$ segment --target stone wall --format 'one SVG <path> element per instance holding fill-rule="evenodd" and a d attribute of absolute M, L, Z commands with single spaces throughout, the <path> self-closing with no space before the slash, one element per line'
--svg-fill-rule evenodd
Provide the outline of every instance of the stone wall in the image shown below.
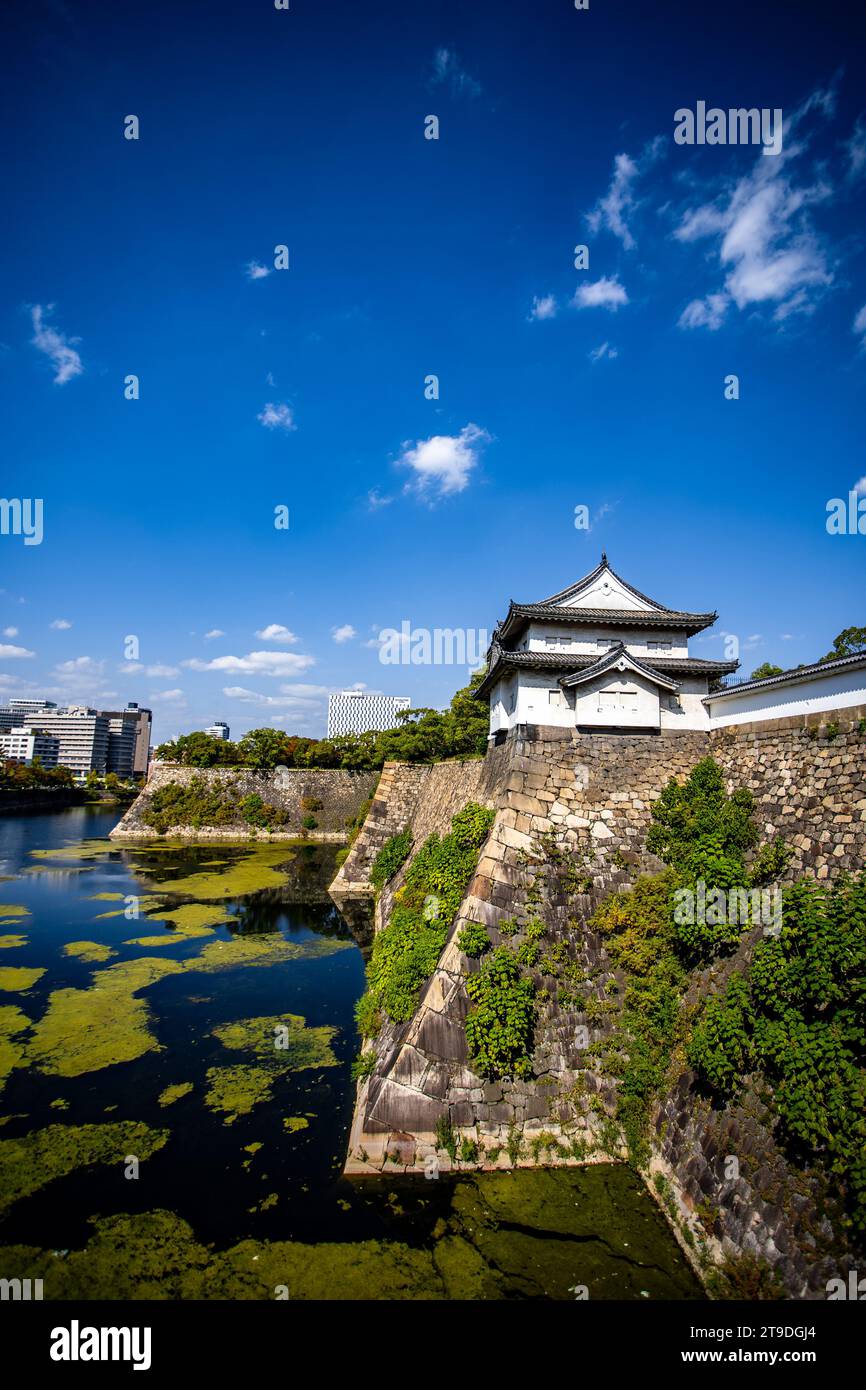
<path fill-rule="evenodd" d="M 496 809 L 496 819 L 442 955 L 411 1022 L 386 1026 L 375 1043 L 376 1071 L 359 1088 L 346 1171 L 373 1172 L 397 1161 L 404 1170 L 421 1172 L 434 1147 L 434 1124 L 446 1114 L 460 1133 L 481 1143 L 483 1166 L 511 1166 L 502 1148 L 516 1124 L 528 1145 L 540 1135 L 576 1138 L 590 1160 L 620 1155 L 607 1149 L 616 1082 L 597 1073 L 584 1044 L 602 1041 L 615 1024 L 602 1010 L 615 975 L 600 938 L 587 924 L 595 905 L 612 890 L 662 866 L 643 847 L 652 804 L 671 775 L 682 781 L 700 758 L 712 752 L 733 786 L 749 786 L 755 797 L 763 836 L 781 835 L 796 851 L 790 874 L 809 872 L 821 878 L 861 865 L 866 844 L 866 737 L 858 731 L 862 710 L 841 711 L 834 722 L 794 719 L 714 731 L 650 736 L 579 736 L 569 731 L 523 726 L 480 762 L 425 769 L 388 766 L 374 808 L 343 872 L 357 887 L 385 839 L 411 823 L 416 849 L 429 832 L 446 833 L 452 813 L 472 798 Z M 818 1178 L 791 1168 L 773 1137 L 773 1119 L 753 1090 L 737 1106 L 716 1110 L 696 1092 L 690 1072 L 675 1075 L 655 1117 L 652 1169 L 665 1177 L 673 1222 L 690 1256 L 701 1246 L 712 1261 L 744 1250 L 765 1256 L 792 1297 L 822 1297 L 826 1279 L 849 1264 L 833 1204 Z M 478 966 L 457 949 L 456 935 L 467 920 L 485 923 L 495 944 L 502 938 L 497 924 L 518 912 L 539 874 L 544 882 L 549 945 L 563 943 L 593 983 L 593 1016 L 545 1002 L 539 1011 L 532 1082 L 486 1083 L 469 1068 L 463 1022 L 469 1006 L 464 980 Z M 539 844 L 552 836 L 591 879 L 584 894 L 562 894 L 538 855 Z M 735 956 L 692 980 L 689 1005 L 723 985 L 731 969 L 744 963 L 752 943 L 747 937 Z M 406 866 L 376 902 L 376 925 L 384 925 Z M 736 1157 L 740 1170 L 735 1180 L 725 1176 L 725 1157 Z M 525 1147 L 521 1162 L 536 1161 Z"/>
<path fill-rule="evenodd" d="M 288 813 L 289 821 L 276 832 L 256 831 L 257 838 L 275 840 L 295 838 L 303 832 L 313 840 L 345 841 L 347 828 L 375 787 L 378 776 L 376 772 L 354 772 L 331 769 L 291 769 L 281 774 L 260 773 L 248 768 L 222 768 L 200 769 L 165 763 L 155 764 L 141 793 L 112 832 L 110 838 L 121 840 L 152 838 L 155 832 L 144 823 L 143 816 L 155 790 L 171 782 L 189 783 L 193 778 L 202 777 L 211 785 L 226 788 L 238 802 L 246 795 L 257 793 L 265 802 L 279 807 Z M 195 828 L 178 826 L 167 832 L 170 838 L 225 840 L 250 837 L 254 829 L 239 816 L 235 824 L 216 827 Z M 315 798 L 323 804 L 312 813 L 319 824 L 315 830 L 305 833 L 301 823 L 307 812 L 302 803 L 305 798 Z"/>

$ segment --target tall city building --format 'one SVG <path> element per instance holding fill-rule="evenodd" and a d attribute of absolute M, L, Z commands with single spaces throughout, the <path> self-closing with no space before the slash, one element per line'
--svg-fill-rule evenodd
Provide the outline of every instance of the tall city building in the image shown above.
<path fill-rule="evenodd" d="M 50 708 L 39 710 L 37 718 L 30 717 L 30 724 L 59 741 L 57 764 L 68 767 L 78 776 L 85 776 L 91 769 L 102 775 L 107 769 L 109 738 L 109 716 L 89 707 L 71 706 L 65 709 Z"/>
<path fill-rule="evenodd" d="M 327 736 L 331 738 L 347 734 L 359 734 L 370 731 L 381 731 L 393 728 L 398 724 L 397 712 L 410 708 L 410 697 L 398 697 L 367 693 L 362 691 L 348 690 L 329 696 Z"/>
<path fill-rule="evenodd" d="M 56 768 L 60 749 L 60 740 L 34 727 L 27 725 L 0 734 L 0 759 L 30 765 L 37 756 L 45 770 Z"/>
<path fill-rule="evenodd" d="M 214 738 L 224 741 L 228 741 L 230 737 L 230 728 L 226 723 L 218 721 L 213 724 L 204 730 L 205 734 Z"/>
<path fill-rule="evenodd" d="M 17 713 L 30 715 L 58 709 L 56 703 L 42 699 L 22 698 L 11 698 L 8 703 L 8 707 Z"/>
<path fill-rule="evenodd" d="M 152 711 L 130 701 L 124 711 L 103 711 L 109 719 L 109 741 L 107 759 L 107 770 L 114 772 L 121 777 L 129 777 L 133 775 L 147 775 L 152 719 Z"/>

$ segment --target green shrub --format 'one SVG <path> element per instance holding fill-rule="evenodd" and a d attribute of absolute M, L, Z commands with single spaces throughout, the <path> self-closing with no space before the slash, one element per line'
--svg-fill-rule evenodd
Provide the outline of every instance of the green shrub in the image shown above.
<path fill-rule="evenodd" d="M 411 829 L 407 826 L 403 831 L 389 838 L 384 844 L 377 854 L 370 871 L 370 881 L 377 890 L 381 890 L 396 874 L 410 855 L 413 843 Z"/>
<path fill-rule="evenodd" d="M 408 867 L 403 885 L 396 893 L 390 919 L 374 940 L 367 972 L 369 992 L 384 1014 L 395 1023 L 410 1019 L 415 1010 L 421 985 L 434 972 L 450 929 L 476 865 L 480 845 L 486 837 L 495 813 L 470 805 L 451 822 L 460 828 L 443 837 L 430 835 Z"/>
<path fill-rule="evenodd" d="M 381 1012 L 375 1000 L 368 990 L 357 1002 L 355 1006 L 355 1016 L 358 1032 L 363 1039 L 370 1039 L 376 1037 L 381 1030 L 382 1022 Z"/>
<path fill-rule="evenodd" d="M 242 798 L 238 804 L 239 811 L 244 821 L 259 828 L 271 828 L 285 824 L 287 816 L 283 810 L 265 802 L 256 792 Z"/>
<path fill-rule="evenodd" d="M 462 1162 L 471 1163 L 477 1163 L 479 1155 L 479 1147 L 477 1142 L 467 1137 L 462 1139 L 459 1148 L 459 1157 Z"/>
<path fill-rule="evenodd" d="M 535 1013 L 534 986 L 530 979 L 522 977 L 518 960 L 508 947 L 500 946 L 483 960 L 480 970 L 465 981 L 472 1006 L 465 1022 L 466 1035 L 473 1066 L 482 1075 L 490 1078 L 530 1075 Z"/>
<path fill-rule="evenodd" d="M 461 930 L 457 938 L 458 948 L 466 955 L 472 958 L 479 958 L 490 949 L 492 943 L 487 930 L 481 923 L 468 922 Z"/>
<path fill-rule="evenodd" d="M 301 824 L 304 829 L 308 831 L 312 831 L 318 827 L 318 822 L 315 816 L 311 814 L 307 814 L 301 819 Z"/>
<path fill-rule="evenodd" d="M 377 1062 L 377 1057 L 374 1049 L 369 1049 L 358 1056 L 352 1064 L 351 1073 L 353 1080 L 357 1081 L 365 1079 L 372 1075 L 375 1070 Z"/>
<path fill-rule="evenodd" d="M 457 1140 L 449 1114 L 447 1113 L 437 1119 L 435 1130 L 435 1142 L 436 1148 L 445 1151 L 453 1162 L 456 1158 L 457 1150 Z"/>
<path fill-rule="evenodd" d="M 237 816 L 231 786 L 215 785 L 202 776 L 193 776 L 188 783 L 168 782 L 154 791 L 142 818 L 145 824 L 162 834 L 173 826 L 190 826 L 194 828 L 228 825 L 236 822 Z"/>

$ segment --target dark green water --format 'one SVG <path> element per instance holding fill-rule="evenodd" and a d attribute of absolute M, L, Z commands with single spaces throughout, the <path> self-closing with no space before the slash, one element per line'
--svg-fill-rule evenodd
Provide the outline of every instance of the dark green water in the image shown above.
<path fill-rule="evenodd" d="M 17 942 L 0 950 L 0 1071 L 6 1073 L 0 1104 L 0 1277 L 43 1277 L 46 1297 L 272 1297 L 281 1285 L 295 1298 L 570 1298 L 584 1284 L 591 1298 L 698 1298 L 701 1293 L 661 1216 L 637 1179 L 624 1167 L 491 1174 L 425 1181 L 396 1174 L 351 1182 L 340 1177 L 355 1094 L 349 1071 L 357 1046 L 352 1009 L 363 988 L 363 953 L 324 890 L 335 872 L 332 846 L 101 847 L 118 814 L 83 807 L 0 821 L 0 938 Z M 253 1019 L 264 1020 L 264 1047 L 251 1048 L 242 1028 L 214 1033 Z M 282 1019 L 291 1026 L 291 1046 L 281 1054 L 270 1036 Z M 138 1177 L 127 1177 L 129 1156 L 138 1156 Z"/>

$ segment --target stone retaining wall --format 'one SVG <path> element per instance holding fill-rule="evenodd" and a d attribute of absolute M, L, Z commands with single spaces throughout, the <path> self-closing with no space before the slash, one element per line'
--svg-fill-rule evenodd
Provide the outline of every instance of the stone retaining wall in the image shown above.
<path fill-rule="evenodd" d="M 288 822 L 277 831 L 256 831 L 238 815 L 237 823 L 223 826 L 196 828 L 181 826 L 173 827 L 166 833 L 168 837 L 207 840 L 247 839 L 253 834 L 264 840 L 292 839 L 306 833 L 313 840 L 344 841 L 348 825 L 375 788 L 378 774 L 374 772 L 353 772 L 334 769 L 291 769 L 281 774 L 260 773 L 248 768 L 221 768 L 199 769 L 164 763 L 155 764 L 141 793 L 112 832 L 110 838 L 121 840 L 152 838 L 156 832 L 145 824 L 143 817 L 155 790 L 171 782 L 187 783 L 200 776 L 212 785 L 229 789 L 238 802 L 246 795 L 257 793 L 265 802 L 279 807 L 288 813 Z M 307 812 L 302 803 L 305 798 L 315 798 L 323 804 L 312 812 L 318 824 L 314 831 L 305 831 L 301 823 Z"/>

